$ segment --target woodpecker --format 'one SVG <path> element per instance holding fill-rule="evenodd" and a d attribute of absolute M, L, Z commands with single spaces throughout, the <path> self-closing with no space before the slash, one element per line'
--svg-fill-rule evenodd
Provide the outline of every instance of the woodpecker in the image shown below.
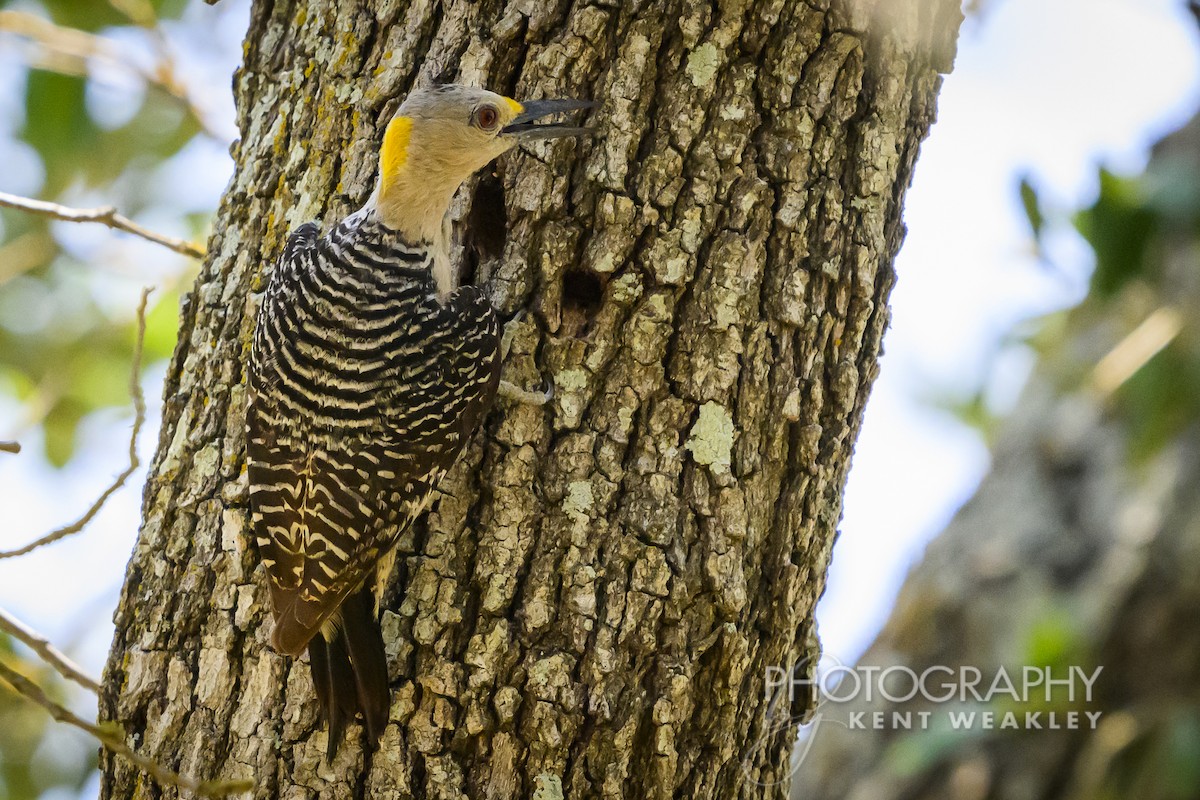
<path fill-rule="evenodd" d="M 315 221 L 292 231 L 269 279 L 256 322 L 248 375 L 247 452 L 250 506 L 257 545 L 268 580 L 274 619 L 271 643 L 278 652 L 297 658 L 307 649 L 320 713 L 328 728 L 327 760 L 333 760 L 347 725 L 361 712 L 370 747 L 376 746 L 388 721 L 390 698 L 387 663 L 378 619 L 379 596 L 391 570 L 397 538 L 428 505 L 436 488 L 482 420 L 500 385 L 501 328 L 492 306 L 477 286 L 456 286 L 449 259 L 447 211 L 456 189 L 472 174 L 522 141 L 581 135 L 585 129 L 543 119 L 592 105 L 575 99 L 518 101 L 476 87 L 445 85 L 411 92 L 387 125 L 380 150 L 377 184 L 367 203 L 322 234 Z"/>

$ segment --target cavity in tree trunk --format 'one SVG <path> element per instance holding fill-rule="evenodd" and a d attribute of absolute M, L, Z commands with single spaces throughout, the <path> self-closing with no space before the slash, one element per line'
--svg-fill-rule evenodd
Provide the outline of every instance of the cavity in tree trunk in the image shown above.
<path fill-rule="evenodd" d="M 191 775 L 253 778 L 256 797 L 719 797 L 783 795 L 795 725 L 768 716 L 762 685 L 766 667 L 800 662 L 816 648 L 812 619 L 840 513 L 844 477 L 886 327 L 893 258 L 902 238 L 901 200 L 952 54 L 960 13 L 951 0 L 803 3 L 787 0 L 602 4 L 449 0 L 445 3 L 256 3 L 235 88 L 242 138 L 235 148 L 236 172 L 218 213 L 207 261 L 183 307 L 179 344 L 168 379 L 163 434 L 145 494 L 144 524 L 128 570 L 102 701 L 102 716 L 122 723 L 141 751 Z M 463 279 L 481 284 L 504 315 L 521 311 L 504 377 L 529 389 L 550 380 L 556 396 L 546 408 L 500 404 L 445 485 L 432 514 L 404 536 L 383 623 L 392 673 L 391 722 L 378 752 L 366 756 L 353 735 L 326 768 L 308 665 L 271 652 L 263 581 L 247 530 L 244 461 L 244 374 L 257 292 L 289 229 L 314 217 L 328 225 L 361 204 L 372 186 L 382 128 L 415 80 L 451 79 L 522 97 L 561 96 L 597 99 L 591 141 L 553 143 L 504 158 L 463 192 L 453 214 L 470 230 L 456 249 Z M 104 797 L 166 796 L 119 759 L 105 758 Z M 803 715 L 808 698 L 798 696 L 783 717 Z"/>

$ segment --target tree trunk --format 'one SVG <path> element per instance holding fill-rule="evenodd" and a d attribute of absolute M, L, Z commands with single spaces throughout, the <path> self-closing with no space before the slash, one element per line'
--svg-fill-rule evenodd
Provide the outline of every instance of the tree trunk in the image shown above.
<path fill-rule="evenodd" d="M 886 326 L 893 257 L 902 239 L 901 202 L 952 51 L 960 14 L 954 0 L 671 2 L 620 2 L 573 8 L 561 1 L 328 4 L 256 1 L 235 88 L 242 139 L 234 149 L 237 171 L 219 210 L 207 260 L 183 309 L 180 341 L 167 382 L 163 434 L 145 494 L 143 527 L 128 569 L 101 706 L 104 719 L 119 720 L 140 751 L 196 777 L 253 778 L 256 798 L 781 797 L 795 727 L 772 728 L 763 707 L 763 670 L 798 660 L 816 646 L 812 620 L 840 514 L 844 478 Z M 464 280 L 483 284 L 503 314 L 529 309 L 515 327 L 505 378 L 527 387 L 552 382 L 555 399 L 544 408 L 500 404 L 445 485 L 434 511 L 404 537 L 383 622 L 395 697 L 380 751 L 366 755 L 354 734 L 327 767 L 307 661 L 282 658 L 267 648 L 267 600 L 246 523 L 243 371 L 253 323 L 254 297 L 288 230 L 313 217 L 330 223 L 362 203 L 372 186 L 381 129 L 414 81 L 447 77 L 515 95 L 595 97 L 594 138 L 509 156 L 463 192 L 454 214 L 469 231 L 458 253 Z M 118 759 L 105 758 L 104 798 L 173 796 Z"/>

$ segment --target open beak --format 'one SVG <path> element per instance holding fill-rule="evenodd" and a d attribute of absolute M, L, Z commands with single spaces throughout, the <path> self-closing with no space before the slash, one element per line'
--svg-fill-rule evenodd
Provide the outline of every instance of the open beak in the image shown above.
<path fill-rule="evenodd" d="M 593 108 L 596 104 L 592 102 L 569 99 L 545 99 L 522 102 L 523 111 L 508 125 L 502 129 L 502 133 L 515 136 L 521 141 L 540 140 L 585 135 L 591 132 L 588 128 L 568 125 L 560 122 L 537 124 L 533 121 L 549 116 L 577 110 Z"/>

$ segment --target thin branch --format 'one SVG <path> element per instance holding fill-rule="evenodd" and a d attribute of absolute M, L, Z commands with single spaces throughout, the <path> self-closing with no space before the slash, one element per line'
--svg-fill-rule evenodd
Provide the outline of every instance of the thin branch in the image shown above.
<path fill-rule="evenodd" d="M 28 12 L 12 10 L 0 11 L 0 29 L 37 43 L 65 57 L 82 62 L 90 58 L 101 58 L 120 63 L 116 56 L 111 42 L 88 32 L 56 25 L 51 21 Z"/>
<path fill-rule="evenodd" d="M 186 240 L 157 233 L 149 230 L 118 213 L 114 207 L 106 206 L 88 209 L 75 209 L 50 202 L 21 197 L 0 191 L 0 205 L 70 222 L 97 222 L 113 229 L 127 232 L 149 241 L 162 245 L 180 254 L 199 259 L 203 258 L 205 253 L 204 249 Z"/>
<path fill-rule="evenodd" d="M 21 452 L 21 446 L 18 442 L 12 441 L 0 441 L 0 452 L 4 452 L 16 454 Z"/>
<path fill-rule="evenodd" d="M 140 379 L 146 324 L 146 307 L 151 288 L 143 288 L 137 311 L 137 333 L 134 346 L 132 368 L 130 376 L 129 388 L 135 412 L 135 417 L 129 441 L 128 465 L 102 493 L 84 515 L 73 523 L 55 530 L 24 546 L 14 550 L 0 551 L 0 559 L 12 558 L 26 554 L 36 549 L 82 531 L 100 511 L 111 496 L 119 490 L 141 464 L 137 454 L 137 440 L 145 420 L 146 410 Z"/>
<path fill-rule="evenodd" d="M 45 662 L 51 666 L 62 676 L 93 692 L 98 692 L 100 688 L 98 683 L 89 676 L 77 665 L 45 638 L 8 613 L 0 607 L 0 630 L 25 644 Z"/>
<path fill-rule="evenodd" d="M 1104 356 L 1095 366 L 1090 377 L 1091 387 L 1102 397 L 1109 396 L 1141 369 L 1151 359 L 1172 342 L 1182 329 L 1184 321 L 1179 310 L 1168 305 L 1156 309 Z"/>
<path fill-rule="evenodd" d="M 95 737 L 108 750 L 126 759 L 149 775 L 160 785 L 167 785 L 208 798 L 218 798 L 252 790 L 254 785 L 252 780 L 215 780 L 203 781 L 174 772 L 153 760 L 137 753 L 127 745 L 121 732 L 115 724 L 98 725 L 82 719 L 61 705 L 51 700 L 39 686 L 4 663 L 0 661 L 0 678 L 11 685 L 17 693 L 45 709 L 55 721 L 73 726 Z"/>

